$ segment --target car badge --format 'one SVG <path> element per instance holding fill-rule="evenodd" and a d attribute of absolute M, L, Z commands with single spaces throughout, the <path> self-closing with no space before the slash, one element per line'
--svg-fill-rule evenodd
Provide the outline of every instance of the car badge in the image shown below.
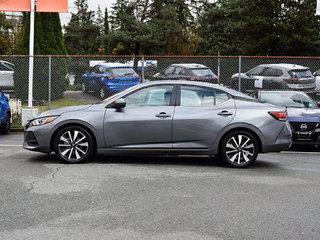
<path fill-rule="evenodd" d="M 301 124 L 300 126 L 301 130 L 307 130 L 307 125 L 305 124 Z"/>

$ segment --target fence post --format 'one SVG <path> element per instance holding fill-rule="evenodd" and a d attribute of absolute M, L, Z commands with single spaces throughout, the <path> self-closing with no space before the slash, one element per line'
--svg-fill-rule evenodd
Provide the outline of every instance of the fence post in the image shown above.
<path fill-rule="evenodd" d="M 218 84 L 220 84 L 220 53 L 218 53 L 218 65 L 217 70 L 218 80 Z"/>
<path fill-rule="evenodd" d="M 238 91 L 241 91 L 241 54 L 239 57 L 239 68 L 238 83 Z"/>
<path fill-rule="evenodd" d="M 49 55 L 49 86 L 48 101 L 48 108 L 50 111 L 51 107 L 51 55 Z"/>
<path fill-rule="evenodd" d="M 141 78 L 141 82 L 144 83 L 145 82 L 144 75 L 144 55 L 142 55 L 142 65 Z"/>

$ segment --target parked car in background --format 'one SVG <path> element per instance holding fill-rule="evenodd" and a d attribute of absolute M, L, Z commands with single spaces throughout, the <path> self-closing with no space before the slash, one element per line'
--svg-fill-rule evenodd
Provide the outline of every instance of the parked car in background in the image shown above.
<path fill-rule="evenodd" d="M 88 72 L 83 75 L 82 91 L 85 92 L 92 91 L 98 93 L 101 99 L 103 99 L 113 94 L 124 90 L 132 86 L 136 85 L 140 83 L 139 75 L 134 71 L 132 67 L 125 64 L 119 63 L 100 63 L 91 68 Z"/>
<path fill-rule="evenodd" d="M 240 73 L 241 81 L 241 90 L 266 89 L 280 89 L 303 90 L 314 90 L 316 86 L 315 79 L 312 74 L 309 68 L 299 65 L 282 63 L 280 64 L 264 64 L 257 66 L 245 73 Z M 231 87 L 238 90 L 239 84 L 239 72 L 231 76 Z"/>
<path fill-rule="evenodd" d="M 261 102 L 274 104 L 275 105 L 286 106 L 288 114 L 288 120 L 291 126 L 293 134 L 293 145 L 301 144 L 316 145 L 320 146 L 320 108 L 308 95 L 303 92 L 291 91 L 258 91 L 256 94 L 258 98 Z"/>
<path fill-rule="evenodd" d="M 0 91 L 0 133 L 3 134 L 7 134 L 10 132 L 11 122 L 11 112 L 10 107 L 8 102 L 8 98 L 6 97 L 2 91 Z"/>
<path fill-rule="evenodd" d="M 163 71 L 156 74 L 152 76 L 151 80 L 189 80 L 206 82 L 213 83 L 218 83 L 218 76 L 214 74 L 211 70 L 211 69 L 206 66 L 201 64 L 197 64 L 193 63 L 194 64 L 173 64 L 171 65 Z"/>
<path fill-rule="evenodd" d="M 313 75 L 316 79 L 316 86 L 315 90 L 319 91 L 320 89 L 320 69 L 318 70 L 317 71 L 313 73 Z"/>
<path fill-rule="evenodd" d="M 44 112 L 38 117 L 30 120 L 25 127 L 24 149 L 49 153 L 53 150 L 63 160 L 67 162 L 78 162 L 89 159 L 94 153 L 117 154 L 170 155 L 218 155 L 229 165 L 235 167 L 243 167 L 253 163 L 260 152 L 271 152 L 285 150 L 291 145 L 291 131 L 288 123 L 285 108 L 261 103 L 255 99 L 237 91 L 213 84 L 190 81 L 150 81 L 130 88 L 107 99 L 99 104 L 67 107 Z"/>
<path fill-rule="evenodd" d="M 13 90 L 14 86 L 13 76 L 14 70 L 14 66 L 12 63 L 5 61 L 0 60 L 0 87 L 2 91 L 11 90 Z"/>

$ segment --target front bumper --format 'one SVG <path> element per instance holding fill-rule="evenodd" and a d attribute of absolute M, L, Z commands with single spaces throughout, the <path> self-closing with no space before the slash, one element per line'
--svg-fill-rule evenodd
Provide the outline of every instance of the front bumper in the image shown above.
<path fill-rule="evenodd" d="M 50 123 L 49 124 L 41 126 L 30 127 L 27 129 L 25 129 L 24 135 L 24 139 L 23 148 L 28 150 L 42 152 L 46 153 L 50 153 L 52 151 L 51 146 L 51 131 L 52 127 Z"/>

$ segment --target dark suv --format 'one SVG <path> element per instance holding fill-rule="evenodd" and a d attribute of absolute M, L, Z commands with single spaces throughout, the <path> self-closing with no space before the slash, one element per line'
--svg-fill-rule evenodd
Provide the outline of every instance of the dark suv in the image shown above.
<path fill-rule="evenodd" d="M 252 69 L 245 73 L 240 73 L 240 85 L 241 89 L 245 90 L 262 89 L 280 89 L 303 90 L 314 90 L 316 86 L 315 78 L 313 76 L 309 68 L 300 65 L 290 64 L 263 64 L 256 67 Z M 239 86 L 239 72 L 231 76 L 231 87 L 238 90 Z"/>
<path fill-rule="evenodd" d="M 200 81 L 214 83 L 218 83 L 218 77 L 211 70 L 211 69 L 206 66 L 201 64 L 197 64 L 193 63 L 194 64 L 173 64 L 171 65 L 163 71 L 152 76 L 151 80 L 187 80 Z"/>

